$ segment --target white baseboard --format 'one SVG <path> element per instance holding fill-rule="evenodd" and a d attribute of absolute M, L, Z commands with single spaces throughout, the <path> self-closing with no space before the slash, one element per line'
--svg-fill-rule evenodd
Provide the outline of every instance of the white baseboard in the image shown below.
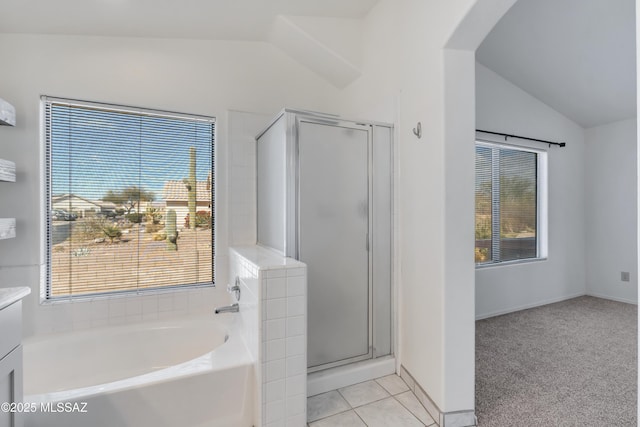
<path fill-rule="evenodd" d="M 477 426 L 477 421 L 474 409 L 449 412 L 442 412 L 439 408 L 433 401 L 429 395 L 404 366 L 401 366 L 400 375 L 405 382 L 428 413 L 436 422 L 438 427 L 473 427 Z"/>
<path fill-rule="evenodd" d="M 639 305 L 637 300 L 635 301 L 628 299 L 616 297 L 611 296 L 592 292 L 587 292 L 587 294 L 586 295 L 604 299 L 612 300 L 614 301 L 626 303 L 635 305 Z"/>
<path fill-rule="evenodd" d="M 396 359 L 392 356 L 386 356 L 376 359 L 368 360 L 308 374 L 307 389 L 307 395 L 311 396 L 330 391 L 340 388 L 396 373 Z"/>
<path fill-rule="evenodd" d="M 550 299 L 539 301 L 533 303 L 527 304 L 487 313 L 481 314 L 476 314 L 475 320 L 479 320 L 489 318 L 518 311 L 554 303 L 563 301 L 581 296 L 588 295 L 582 291 L 581 293 L 572 294 Z"/>

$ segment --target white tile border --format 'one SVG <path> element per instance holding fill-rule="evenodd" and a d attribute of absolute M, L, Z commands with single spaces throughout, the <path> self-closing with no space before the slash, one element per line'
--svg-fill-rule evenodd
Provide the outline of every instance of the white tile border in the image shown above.
<path fill-rule="evenodd" d="M 458 411 L 454 412 L 442 413 L 440 417 L 440 427 L 469 427 L 477 425 L 477 420 L 474 411 Z"/>
<path fill-rule="evenodd" d="M 424 390 L 403 365 L 401 365 L 400 372 L 401 377 L 418 399 L 418 400 L 425 408 L 431 417 L 435 420 L 439 427 L 473 427 L 477 425 L 477 419 L 474 410 L 447 412 L 442 412 Z"/>
<path fill-rule="evenodd" d="M 367 360 L 312 373 L 308 377 L 308 386 L 307 390 L 308 396 L 313 396 L 341 388 L 396 373 L 396 360 L 394 356 L 385 356 L 375 359 Z"/>

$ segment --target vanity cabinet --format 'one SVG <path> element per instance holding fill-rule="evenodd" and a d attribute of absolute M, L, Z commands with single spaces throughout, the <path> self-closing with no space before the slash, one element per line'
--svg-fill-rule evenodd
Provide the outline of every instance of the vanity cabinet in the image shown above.
<path fill-rule="evenodd" d="M 22 383 L 23 385 L 22 358 L 22 346 L 18 346 L 0 361 L 0 403 L 5 404 L 5 402 L 11 405 L 17 403 L 22 402 L 23 396 Z M 20 412 L 7 412 L 3 409 L 0 413 L 0 425 L 10 427 L 23 427 L 24 423 Z M 19 408 L 9 408 L 14 410 Z"/>
<path fill-rule="evenodd" d="M 26 287 L 16 287 L 12 288 L 0 288 L 0 404 L 7 403 L 20 403 L 23 399 L 23 364 L 21 340 L 22 336 L 22 304 L 21 299 L 30 293 L 30 289 Z M 3 410 L 0 413 L 0 426 L 23 427 L 22 413 L 18 412 L 7 412 Z"/>

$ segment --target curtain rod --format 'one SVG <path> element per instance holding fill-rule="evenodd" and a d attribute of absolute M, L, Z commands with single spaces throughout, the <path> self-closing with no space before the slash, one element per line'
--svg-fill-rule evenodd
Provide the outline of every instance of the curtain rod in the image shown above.
<path fill-rule="evenodd" d="M 509 134 L 502 133 L 482 130 L 476 129 L 477 132 L 486 133 L 495 135 L 504 136 L 506 141 L 508 137 L 533 141 L 548 144 L 549 146 L 554 145 L 561 147 L 565 147 L 567 143 L 563 142 L 555 142 L 538 139 Z"/>

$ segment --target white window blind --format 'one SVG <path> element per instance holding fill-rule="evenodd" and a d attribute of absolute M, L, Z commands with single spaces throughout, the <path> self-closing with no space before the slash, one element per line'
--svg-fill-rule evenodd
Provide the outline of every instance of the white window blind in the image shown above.
<path fill-rule="evenodd" d="M 50 299 L 193 285 L 212 285 L 214 277 L 214 151 L 215 119 L 206 117 L 43 97 L 46 182 L 46 245 L 47 267 L 46 297 Z"/>
<path fill-rule="evenodd" d="M 539 258 L 539 232 L 538 175 L 539 153 L 532 151 L 487 144 L 476 144 L 476 159 L 475 232 L 476 236 L 475 255 L 476 263 L 494 263 L 535 258 Z"/>

